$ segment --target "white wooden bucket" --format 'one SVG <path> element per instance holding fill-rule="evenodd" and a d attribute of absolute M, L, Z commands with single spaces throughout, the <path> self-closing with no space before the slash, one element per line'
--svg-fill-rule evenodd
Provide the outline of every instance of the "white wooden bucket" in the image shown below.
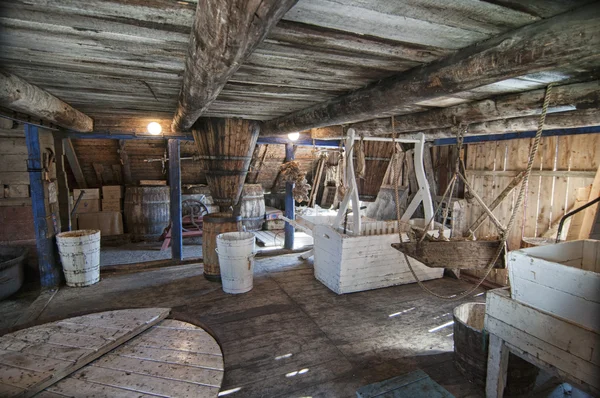
<path fill-rule="evenodd" d="M 227 233 L 219 234 L 216 239 L 217 245 L 216 251 L 217 251 L 221 273 L 221 277 L 223 290 L 227 293 L 235 294 L 249 292 L 253 287 L 253 280 L 255 237 L 253 233 L 249 232 L 229 232 Z"/>
<path fill-rule="evenodd" d="M 100 230 L 75 230 L 77 231 L 64 232 L 57 235 L 57 243 L 59 251 L 67 286 L 74 287 L 79 287 L 88 286 L 97 283 L 100 278 Z"/>

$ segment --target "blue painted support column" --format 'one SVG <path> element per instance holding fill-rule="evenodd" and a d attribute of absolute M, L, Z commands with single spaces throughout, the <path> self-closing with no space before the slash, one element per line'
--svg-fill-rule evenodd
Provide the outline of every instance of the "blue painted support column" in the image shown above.
<path fill-rule="evenodd" d="M 293 221 L 295 218 L 295 202 L 293 197 L 293 193 L 294 183 L 290 182 L 286 182 L 285 209 L 285 216 Z M 284 249 L 293 249 L 294 243 L 294 227 L 286 222 L 285 226 L 285 230 Z M 288 162 L 294 160 L 294 145 L 290 143 L 286 143 L 286 156 L 285 161 Z"/>
<path fill-rule="evenodd" d="M 182 216 L 181 193 L 181 179 L 180 156 L 180 141 L 177 139 L 168 139 L 169 172 L 170 200 L 171 235 L 171 245 L 172 259 L 177 260 L 183 260 L 182 230 Z"/>
<path fill-rule="evenodd" d="M 42 288 L 48 288 L 58 286 L 62 279 L 62 275 L 61 268 L 57 261 L 55 241 L 52 231 L 48 231 L 48 217 L 52 215 L 46 213 L 44 181 L 43 180 L 42 155 L 40 147 L 38 127 L 27 124 L 25 124 L 25 134 L 28 153 L 28 159 L 27 163 L 30 182 L 30 189 L 37 251 L 40 276 L 40 280 Z"/>

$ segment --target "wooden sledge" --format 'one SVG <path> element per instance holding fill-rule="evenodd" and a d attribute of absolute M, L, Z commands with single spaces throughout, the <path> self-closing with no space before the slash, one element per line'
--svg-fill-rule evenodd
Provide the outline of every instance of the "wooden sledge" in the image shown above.
<path fill-rule="evenodd" d="M 501 242 L 497 240 L 489 241 L 482 240 L 478 241 L 465 240 L 463 241 L 431 241 L 425 240 L 420 243 L 415 242 L 399 243 L 394 243 L 391 246 L 431 268 L 485 269 L 487 267 L 494 256 Z M 506 268 L 504 257 L 504 253 L 502 253 L 493 268 Z"/>

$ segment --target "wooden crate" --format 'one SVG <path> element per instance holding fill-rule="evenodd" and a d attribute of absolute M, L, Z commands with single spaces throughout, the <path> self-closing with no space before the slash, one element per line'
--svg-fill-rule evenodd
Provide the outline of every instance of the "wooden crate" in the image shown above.
<path fill-rule="evenodd" d="M 102 189 L 102 199 L 105 200 L 117 200 L 122 198 L 123 196 L 123 186 L 119 185 L 115 185 L 111 186 L 103 186 Z"/>
<path fill-rule="evenodd" d="M 355 292 L 416 282 L 410 271 L 403 255 L 391 247 L 391 243 L 397 243 L 399 239 L 397 233 L 378 234 L 371 228 L 371 235 L 363 236 L 350 236 L 337 231 L 327 225 L 317 225 L 313 227 L 314 247 L 314 261 L 315 277 L 333 291 L 339 294 Z M 443 275 L 443 268 L 429 268 L 415 260 L 411 260 L 411 264 L 420 280 L 440 279 Z M 403 240 L 408 240 L 407 236 L 403 234 Z"/>
<path fill-rule="evenodd" d="M 600 331 L 600 241 L 592 240 L 579 240 L 550 245 L 534 247 L 510 252 L 508 258 L 509 275 L 511 283 L 511 297 L 520 302 L 583 326 L 595 331 Z"/>

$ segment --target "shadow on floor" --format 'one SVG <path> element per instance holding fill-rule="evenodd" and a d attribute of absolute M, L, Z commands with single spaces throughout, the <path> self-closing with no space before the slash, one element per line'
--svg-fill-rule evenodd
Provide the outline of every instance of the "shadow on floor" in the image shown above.
<path fill-rule="evenodd" d="M 301 260 L 295 255 L 257 259 L 253 291 L 240 295 L 225 294 L 218 283 L 210 282 L 203 278 L 201 264 L 182 265 L 134 273 L 106 275 L 98 284 L 85 288 L 61 288 L 39 318 L 41 322 L 97 311 L 125 308 L 160 306 L 172 308 L 171 317 L 207 327 L 217 339 L 223 350 L 225 362 L 225 377 L 222 390 L 231 392 L 227 397 L 353 397 L 359 387 L 419 369 L 423 370 L 456 397 L 483 397 L 483 389 L 470 383 L 458 372 L 453 362 L 452 309 L 463 302 L 486 300 L 480 288 L 466 299 L 456 302 L 441 301 L 428 295 L 416 284 L 412 284 L 343 295 L 333 293 L 313 277 L 312 261 Z M 472 285 L 459 280 L 445 278 L 424 283 L 430 288 L 446 296 L 462 291 Z M 4 313 L 2 308 L 11 304 L 5 301 L 0 303 L 0 313 Z"/>

